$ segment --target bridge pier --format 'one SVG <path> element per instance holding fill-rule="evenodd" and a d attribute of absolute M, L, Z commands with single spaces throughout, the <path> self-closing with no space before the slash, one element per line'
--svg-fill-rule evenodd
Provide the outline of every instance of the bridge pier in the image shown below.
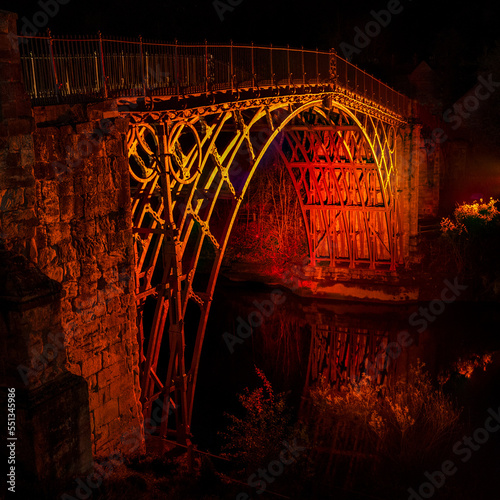
<path fill-rule="evenodd" d="M 0 249 L 0 323 L 2 360 L 0 375 L 2 408 L 7 408 L 7 394 L 15 390 L 15 441 L 8 441 L 8 445 L 14 444 L 16 463 L 16 493 L 24 498 L 36 494 L 49 498 L 65 487 L 70 487 L 70 476 L 85 475 L 91 471 L 92 457 L 90 434 L 90 418 L 87 383 L 82 377 L 74 375 L 66 370 L 67 354 L 61 328 L 61 285 L 44 275 L 40 270 L 21 255 Z"/>
<path fill-rule="evenodd" d="M 411 123 L 403 130 L 404 138 L 399 153 L 398 163 L 399 165 L 397 182 L 398 186 L 401 220 L 400 224 L 401 240 L 401 250 L 400 263 L 405 265 L 413 263 L 419 260 L 418 249 L 418 226 L 421 185 L 421 177 L 426 169 L 421 149 L 421 126 L 415 123 Z"/>
<path fill-rule="evenodd" d="M 17 435 L 19 446 L 28 446 L 19 457 L 18 482 L 23 482 L 21 471 L 28 471 L 32 480 L 47 483 L 47 478 L 62 485 L 71 475 L 87 472 L 92 456 L 107 459 L 110 455 L 135 453 L 144 449 L 143 422 L 139 398 L 139 349 L 137 341 L 136 310 L 128 164 L 124 135 L 129 124 L 105 104 L 32 108 L 23 86 L 14 14 L 0 12 L 0 191 L 0 243 L 2 270 L 0 333 L 6 348 L 0 353 L 2 370 L 0 383 L 3 388 L 14 387 L 20 395 Z M 21 263 L 18 273 L 13 267 L 12 262 Z M 55 446 L 61 446 L 56 457 Z"/>

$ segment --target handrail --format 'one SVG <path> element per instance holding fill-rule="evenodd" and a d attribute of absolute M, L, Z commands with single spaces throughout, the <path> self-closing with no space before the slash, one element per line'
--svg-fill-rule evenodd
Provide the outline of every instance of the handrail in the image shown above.
<path fill-rule="evenodd" d="M 174 95 L 234 90 L 238 88 L 256 88 L 283 86 L 296 87 L 307 85 L 334 85 L 337 90 L 351 93 L 404 117 L 408 115 L 410 99 L 341 57 L 333 50 L 327 51 L 247 44 L 172 43 L 139 39 L 124 39 L 103 36 L 85 37 L 52 36 L 50 32 L 46 35 L 18 36 L 25 87 L 34 104 L 49 104 L 63 102 L 82 102 L 99 99 L 148 95 Z"/>

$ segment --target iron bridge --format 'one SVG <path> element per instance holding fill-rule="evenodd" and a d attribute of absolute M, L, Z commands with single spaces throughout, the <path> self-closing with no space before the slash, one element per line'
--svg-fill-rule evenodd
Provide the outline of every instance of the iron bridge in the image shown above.
<path fill-rule="evenodd" d="M 25 84 L 34 104 L 71 103 L 114 99 L 120 114 L 129 118 L 130 125 L 127 142 L 130 166 L 132 220 L 136 263 L 136 291 L 141 371 L 142 402 L 145 419 L 150 418 L 154 405 L 161 401 L 166 415 L 159 431 L 161 437 L 175 435 L 179 442 L 189 441 L 195 389 L 204 335 L 218 273 L 231 230 L 253 174 L 271 147 L 278 152 L 293 182 L 301 206 L 307 237 L 311 266 L 323 265 L 394 272 L 403 259 L 399 167 L 411 106 L 410 100 L 331 51 L 245 45 L 182 44 L 113 39 L 104 37 L 74 38 L 54 37 L 48 36 L 25 37 L 20 45 Z M 208 275 L 197 272 L 202 247 L 210 246 L 213 257 Z"/>

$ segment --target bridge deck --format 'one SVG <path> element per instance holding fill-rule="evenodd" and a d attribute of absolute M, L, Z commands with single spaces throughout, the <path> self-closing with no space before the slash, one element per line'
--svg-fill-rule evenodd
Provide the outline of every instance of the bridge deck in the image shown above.
<path fill-rule="evenodd" d="M 208 95 L 252 89 L 257 91 L 283 88 L 292 93 L 303 91 L 311 86 L 328 85 L 332 88 L 383 107 L 396 114 L 404 117 L 409 114 L 409 99 L 369 74 L 337 55 L 334 50 L 326 51 L 248 45 L 192 44 L 150 42 L 143 40 L 121 40 L 102 36 L 82 38 L 54 37 L 49 36 L 19 36 L 24 82 L 33 103 L 37 105 L 85 102 L 118 97 Z"/>

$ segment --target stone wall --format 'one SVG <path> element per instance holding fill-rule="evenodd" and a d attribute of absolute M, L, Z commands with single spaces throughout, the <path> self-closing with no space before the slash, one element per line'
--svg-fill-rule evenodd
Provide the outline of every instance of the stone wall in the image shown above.
<path fill-rule="evenodd" d="M 67 348 L 68 370 L 83 377 L 88 383 L 94 454 L 106 455 L 120 447 L 120 437 L 131 427 L 141 428 L 136 315 L 128 163 L 125 142 L 128 123 L 105 105 L 87 105 L 34 108 L 35 130 L 33 136 L 35 157 L 34 166 L 37 224 L 31 250 L 32 256 L 42 272 L 62 285 L 62 324 Z"/>
<path fill-rule="evenodd" d="M 440 173 L 443 168 L 443 157 L 441 147 L 437 146 L 433 152 L 427 153 L 423 147 L 421 149 L 421 165 L 419 179 L 419 210 L 418 214 L 420 219 L 432 219 L 436 217 L 439 209 L 440 191 Z"/>
<path fill-rule="evenodd" d="M 33 121 L 30 101 L 24 90 L 22 82 L 16 31 L 16 16 L 0 10 L 0 163 L 1 167 L 0 186 L 0 235 L 4 240 L 8 240 L 8 247 L 28 257 L 29 251 L 37 221 L 35 211 L 35 181 L 33 175 L 34 156 L 32 135 L 33 129 Z"/>
<path fill-rule="evenodd" d="M 3 372 L 2 386 L 14 386 L 43 394 L 58 377 L 74 374 L 88 385 L 87 411 L 89 420 L 93 455 L 105 457 L 114 452 L 130 453 L 143 448 L 139 376 L 129 178 L 125 137 L 129 123 L 119 117 L 112 103 L 74 106 L 60 105 L 32 109 L 22 84 L 19 53 L 15 31 L 16 16 L 0 10 L 0 248 L 12 258 L 24 258 L 31 268 L 59 287 L 59 291 L 51 306 L 51 312 L 19 313 L 27 335 L 19 338 L 14 348 L 24 355 L 15 357 L 17 365 L 9 364 Z M 1 335 L 12 339 L 12 324 L 0 323 Z M 43 328 L 38 324 L 37 313 L 47 316 Z M 44 412 L 57 425 L 58 413 Z"/>
<path fill-rule="evenodd" d="M 421 141 L 421 127 L 416 124 L 410 124 L 402 131 L 402 135 L 398 140 L 396 153 L 397 167 L 397 186 L 399 210 L 400 254 L 400 263 L 407 264 L 418 260 L 418 221 L 420 186 L 420 177 L 422 173 L 422 159 L 420 147 Z"/>
<path fill-rule="evenodd" d="M 7 388 L 15 389 L 15 436 L 17 440 L 13 443 L 16 462 L 16 493 L 23 498 L 37 497 L 42 498 L 52 498 L 51 494 L 70 486 L 71 476 L 88 474 L 91 469 L 92 459 L 90 433 L 90 419 L 87 384 L 84 379 L 68 372 L 66 368 L 66 351 L 61 333 L 61 285 L 46 276 L 23 256 L 6 250 L 0 250 L 0 378 L 1 382 L 0 395 L 2 415 L 6 407 Z M 44 349 L 45 357 L 39 355 Z"/>

